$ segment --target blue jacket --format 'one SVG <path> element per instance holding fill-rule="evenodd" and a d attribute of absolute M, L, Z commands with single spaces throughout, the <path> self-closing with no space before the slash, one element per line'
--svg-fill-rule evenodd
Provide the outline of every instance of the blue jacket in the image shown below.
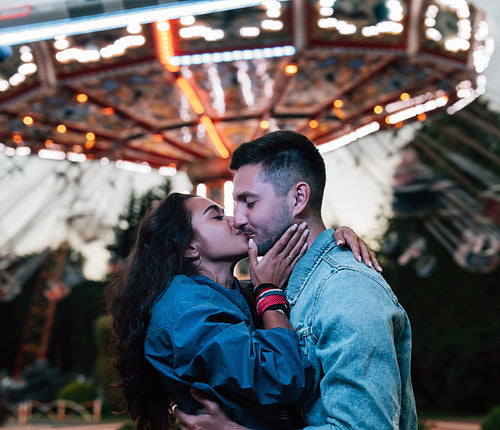
<path fill-rule="evenodd" d="M 250 309 L 239 289 L 226 289 L 204 276 L 195 275 L 190 277 L 176 276 L 166 290 L 154 304 L 145 342 L 145 355 L 158 372 L 162 382 L 171 391 L 174 402 L 187 412 L 194 413 L 201 406 L 190 395 L 189 388 L 194 387 L 219 400 L 223 408 L 232 419 L 247 427 L 259 429 L 280 429 L 280 415 L 284 409 L 275 405 L 296 405 L 302 401 L 305 393 L 309 392 L 308 381 L 312 381 L 312 367 L 299 347 L 297 335 L 290 330 L 282 328 L 267 330 L 255 328 Z"/>
<path fill-rule="evenodd" d="M 286 295 L 291 305 L 290 320 L 299 337 L 301 346 L 315 369 L 314 387 L 311 395 L 307 396 L 303 411 L 309 430 L 353 429 L 358 430 L 417 430 L 417 421 L 415 403 L 410 376 L 411 342 L 410 324 L 407 315 L 389 286 L 380 274 L 355 260 L 350 250 L 336 246 L 331 228 L 321 233 L 295 267 L 288 284 Z"/>

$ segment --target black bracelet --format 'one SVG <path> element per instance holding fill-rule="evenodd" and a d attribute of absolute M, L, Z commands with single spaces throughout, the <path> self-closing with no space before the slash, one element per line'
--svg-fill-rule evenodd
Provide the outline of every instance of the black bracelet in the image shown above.
<path fill-rule="evenodd" d="M 284 292 L 275 285 L 270 283 L 263 283 L 254 289 L 255 306 L 259 317 L 262 318 L 263 313 L 267 310 L 274 310 L 281 311 L 288 317 L 290 313 L 290 306 L 287 300 Z"/>
<path fill-rule="evenodd" d="M 275 284 L 269 283 L 261 283 L 263 284 L 259 284 L 256 288 L 255 286 L 253 290 L 254 299 L 258 299 L 257 298 L 261 292 L 265 289 L 278 289 L 278 288 Z"/>

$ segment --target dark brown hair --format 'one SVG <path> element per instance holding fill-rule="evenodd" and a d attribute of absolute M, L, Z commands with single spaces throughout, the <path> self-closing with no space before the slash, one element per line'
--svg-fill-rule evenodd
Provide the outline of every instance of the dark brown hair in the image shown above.
<path fill-rule="evenodd" d="M 313 142 L 303 135 L 294 131 L 282 130 L 268 133 L 254 140 L 242 144 L 233 152 L 229 169 L 236 170 L 245 165 L 262 165 L 262 180 L 273 185 L 275 193 L 280 196 L 284 195 L 298 182 L 304 181 L 309 184 L 311 192 L 310 197 L 311 209 L 317 212 L 321 210 L 323 195 L 326 182 L 326 170 L 324 160 Z"/>
<path fill-rule="evenodd" d="M 190 275 L 196 272 L 195 262 L 185 257 L 185 251 L 195 236 L 191 223 L 191 215 L 185 205 L 186 200 L 195 196 L 176 193 L 172 193 L 149 210 L 141 222 L 135 245 L 116 281 L 109 285 L 106 292 L 108 310 L 112 317 L 113 351 L 114 357 L 113 364 L 121 379 L 119 386 L 123 393 L 126 404 L 124 413 L 128 413 L 137 424 L 138 430 L 161 430 L 170 428 L 175 422 L 172 406 L 171 394 L 161 383 L 157 372 L 144 356 L 144 343 L 154 301 L 165 291 L 175 275 L 184 274 Z"/>

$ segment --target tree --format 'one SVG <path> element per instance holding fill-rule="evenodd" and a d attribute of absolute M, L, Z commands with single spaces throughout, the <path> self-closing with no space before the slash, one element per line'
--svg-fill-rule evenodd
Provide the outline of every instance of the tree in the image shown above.
<path fill-rule="evenodd" d="M 385 275 L 409 315 L 412 324 L 413 344 L 412 376 L 419 409 L 442 412 L 485 413 L 493 406 L 500 404 L 500 394 L 497 383 L 500 379 L 500 327 L 498 302 L 500 271 L 498 256 L 500 249 L 500 115 L 490 110 L 485 102 L 478 100 L 453 116 L 442 115 L 424 123 L 408 146 L 396 171 L 394 193 L 394 215 L 384 236 L 379 257 L 383 266 Z"/>
<path fill-rule="evenodd" d="M 132 193 L 128 207 L 124 214 L 120 218 L 119 226 L 115 230 L 115 241 L 107 247 L 112 256 L 112 260 L 117 261 L 124 259 L 128 256 L 135 242 L 140 222 L 151 206 L 156 202 L 167 196 L 171 190 L 171 182 L 167 179 L 162 185 L 153 188 L 140 197 Z"/>

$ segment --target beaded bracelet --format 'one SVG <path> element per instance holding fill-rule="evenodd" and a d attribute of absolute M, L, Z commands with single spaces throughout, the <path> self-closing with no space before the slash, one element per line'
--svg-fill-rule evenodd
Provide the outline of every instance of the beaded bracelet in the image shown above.
<path fill-rule="evenodd" d="M 273 284 L 269 283 L 263 283 L 256 287 L 254 291 L 255 304 L 258 316 L 261 318 L 265 310 L 272 310 L 283 311 L 286 316 L 288 317 L 290 313 L 290 306 L 283 291 Z"/>

